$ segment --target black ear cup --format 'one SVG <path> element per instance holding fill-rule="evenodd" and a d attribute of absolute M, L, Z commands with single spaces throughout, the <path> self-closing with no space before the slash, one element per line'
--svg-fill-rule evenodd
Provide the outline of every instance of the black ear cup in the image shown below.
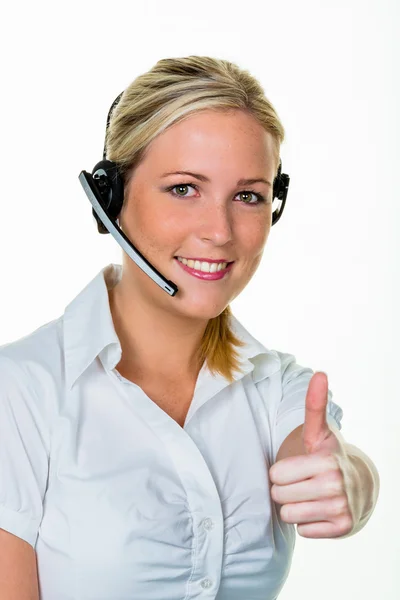
<path fill-rule="evenodd" d="M 92 176 L 99 193 L 102 203 L 113 219 L 116 220 L 122 208 L 124 197 L 124 185 L 123 178 L 115 162 L 106 159 L 97 163 L 92 171 Z M 92 212 L 97 222 L 99 232 L 105 234 L 109 233 L 93 208 Z"/>
<path fill-rule="evenodd" d="M 273 183 L 273 200 L 276 198 L 281 202 L 279 208 L 275 210 L 272 214 L 272 220 L 271 227 L 281 218 L 286 201 L 288 190 L 290 178 L 287 174 L 281 172 L 282 162 L 280 159 L 278 171 Z"/>

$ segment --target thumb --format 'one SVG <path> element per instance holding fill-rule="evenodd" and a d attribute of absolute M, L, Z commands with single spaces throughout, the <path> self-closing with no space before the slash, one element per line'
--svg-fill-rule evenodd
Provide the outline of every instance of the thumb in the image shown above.
<path fill-rule="evenodd" d="M 331 434 L 326 418 L 326 411 L 328 400 L 328 380 L 326 374 L 322 372 L 316 372 L 310 380 L 305 403 L 305 421 L 303 427 L 303 442 L 306 453 L 311 453 L 317 450 L 325 439 Z"/>

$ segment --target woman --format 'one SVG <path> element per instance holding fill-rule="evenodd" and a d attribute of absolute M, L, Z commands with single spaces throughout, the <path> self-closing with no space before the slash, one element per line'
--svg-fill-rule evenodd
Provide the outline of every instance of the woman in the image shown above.
<path fill-rule="evenodd" d="M 177 285 L 177 294 L 168 294 L 124 252 L 121 265 L 108 264 L 67 307 L 63 315 L 24 338 L 0 348 L 0 405 L 2 429 L 0 491 L 0 550 L 12 547 L 14 553 L 0 579 L 15 582 L 32 557 L 37 558 L 38 574 L 24 579 L 27 591 L 39 587 L 42 600 L 101 599 L 105 600 L 213 597 L 222 600 L 276 599 L 287 577 L 295 542 L 295 523 L 304 537 L 347 537 L 366 525 L 378 495 L 378 476 L 372 460 L 340 436 L 342 409 L 332 401 L 325 375 L 297 365 L 293 355 L 268 349 L 250 334 L 231 313 L 229 304 L 244 289 L 259 265 L 272 223 L 272 197 L 284 129 L 260 85 L 249 73 L 224 60 L 195 56 L 161 60 L 126 89 L 112 113 L 106 137 L 106 157 L 117 164 L 125 197 L 118 218 L 120 228 L 155 269 Z"/>

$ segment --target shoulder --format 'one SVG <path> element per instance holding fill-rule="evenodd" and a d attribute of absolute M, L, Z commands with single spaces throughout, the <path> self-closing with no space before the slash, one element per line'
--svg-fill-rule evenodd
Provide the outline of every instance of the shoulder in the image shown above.
<path fill-rule="evenodd" d="M 283 387 L 292 380 L 299 377 L 311 378 L 313 371 L 311 368 L 299 364 L 294 354 L 273 349 L 266 349 L 266 352 L 263 352 L 252 358 L 251 361 L 255 366 L 252 376 L 255 383 L 260 383 L 267 379 L 271 381 L 277 382 Z"/>
<path fill-rule="evenodd" d="M 48 419 L 54 413 L 60 393 L 63 371 L 62 317 L 61 317 L 43 325 L 32 332 L 14 341 L 0 346 L 0 398 L 3 403 L 5 398 L 9 397 L 15 405 L 19 402 L 26 404 L 35 405 L 44 418 Z"/>
<path fill-rule="evenodd" d="M 253 382 L 266 404 L 268 410 L 272 415 L 287 409 L 292 410 L 296 407 L 304 405 L 305 397 L 309 384 L 314 372 L 310 367 L 304 366 L 298 362 L 295 355 L 291 353 L 275 350 L 270 350 L 268 355 L 260 355 L 256 357 L 255 369 L 252 375 Z M 274 362 L 271 361 L 272 355 L 273 352 Z M 331 393 L 329 390 L 329 399 L 331 399 Z"/>
<path fill-rule="evenodd" d="M 62 316 L 45 324 L 28 334 L 14 341 L 0 345 L 0 362 L 13 362 L 19 365 L 23 369 L 32 369 L 37 365 L 51 370 L 61 359 L 63 345 L 62 340 Z"/>

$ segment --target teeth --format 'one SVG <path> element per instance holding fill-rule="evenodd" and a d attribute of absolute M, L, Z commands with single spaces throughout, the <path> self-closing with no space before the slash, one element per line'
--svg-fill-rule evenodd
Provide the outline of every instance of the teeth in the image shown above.
<path fill-rule="evenodd" d="M 178 260 L 184 264 L 190 267 L 200 271 L 213 273 L 220 270 L 225 269 L 228 263 L 225 262 L 221 263 L 209 263 L 205 261 L 200 262 L 200 261 L 187 260 L 187 259 L 178 256 Z"/>

